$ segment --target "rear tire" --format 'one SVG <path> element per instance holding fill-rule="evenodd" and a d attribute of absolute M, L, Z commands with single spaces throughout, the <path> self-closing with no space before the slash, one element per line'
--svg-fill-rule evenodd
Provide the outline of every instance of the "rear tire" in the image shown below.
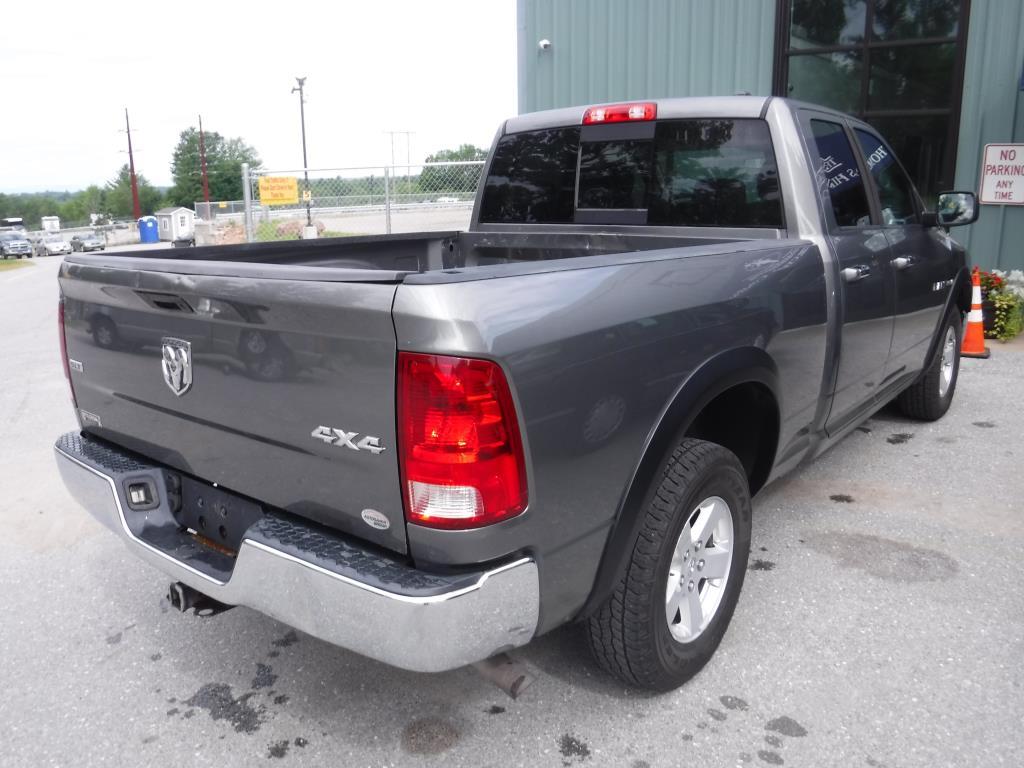
<path fill-rule="evenodd" d="M 947 318 L 942 328 L 939 345 L 934 358 L 918 380 L 899 395 L 896 400 L 898 407 L 905 416 L 913 419 L 925 421 L 934 421 L 942 417 L 950 407 L 956 388 L 960 358 L 961 336 L 961 315 L 955 308 Z"/>
<path fill-rule="evenodd" d="M 746 472 L 735 455 L 720 445 L 686 438 L 677 447 L 648 495 L 640 530 L 622 578 L 604 605 L 588 620 L 588 636 L 594 657 L 603 669 L 628 684 L 661 691 L 673 690 L 694 676 L 714 654 L 732 617 L 744 579 L 750 546 L 751 506 Z M 712 572 L 724 574 L 711 579 Z"/>

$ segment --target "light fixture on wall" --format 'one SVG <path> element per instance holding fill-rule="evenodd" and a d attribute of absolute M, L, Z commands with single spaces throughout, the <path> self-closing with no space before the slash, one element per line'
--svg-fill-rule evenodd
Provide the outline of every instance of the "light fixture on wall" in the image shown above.
<path fill-rule="evenodd" d="M 552 44 L 550 40 L 545 38 L 538 41 L 538 48 L 543 51 L 550 49 Z"/>

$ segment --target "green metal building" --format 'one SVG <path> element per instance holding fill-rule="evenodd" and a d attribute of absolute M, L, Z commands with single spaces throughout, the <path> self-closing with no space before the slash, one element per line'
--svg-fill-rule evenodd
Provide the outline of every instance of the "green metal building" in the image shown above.
<path fill-rule="evenodd" d="M 887 137 L 928 202 L 940 191 L 950 189 L 979 191 L 984 146 L 1024 142 L 1024 0 L 518 0 L 518 95 L 520 112 L 611 101 L 662 97 L 749 94 L 785 95 L 847 111 L 873 124 Z M 1024 205 L 982 204 L 980 221 L 956 232 L 979 266 L 1024 270 Z"/>

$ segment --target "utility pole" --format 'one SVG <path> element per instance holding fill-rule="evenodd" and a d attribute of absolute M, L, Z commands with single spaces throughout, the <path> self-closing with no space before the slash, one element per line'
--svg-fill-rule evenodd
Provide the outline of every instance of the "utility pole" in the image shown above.
<path fill-rule="evenodd" d="M 208 205 L 210 200 L 204 137 L 201 114 L 199 116 L 199 148 L 201 168 L 201 174 L 203 197 L 204 202 Z"/>
<path fill-rule="evenodd" d="M 126 127 L 128 146 L 130 177 L 130 183 L 133 205 L 133 215 L 137 221 L 141 216 L 141 209 L 139 199 L 137 181 L 135 172 L 129 120 L 127 107 L 125 109 Z"/>
<path fill-rule="evenodd" d="M 307 226 L 312 226 L 311 213 L 311 194 L 309 182 L 307 152 L 305 128 L 304 113 L 304 84 L 307 78 L 305 77 L 296 77 L 297 86 L 292 88 L 292 93 L 298 92 L 300 103 L 300 114 L 302 138 L 304 176 L 305 180 L 305 187 L 307 198 L 306 202 L 307 214 Z"/>
<path fill-rule="evenodd" d="M 406 191 L 408 192 L 411 161 L 411 136 L 415 131 L 406 131 L 390 130 L 384 132 L 390 135 L 391 149 L 391 165 L 393 170 L 395 166 L 395 146 L 394 139 L 396 134 L 404 134 L 406 138 L 407 161 L 406 170 Z"/>
<path fill-rule="evenodd" d="M 405 135 L 406 139 L 407 161 L 407 167 L 411 165 L 411 159 L 410 136 L 416 132 L 414 131 L 407 131 L 389 130 L 383 132 L 389 134 L 391 145 L 391 165 L 395 167 L 395 151 L 394 138 L 396 134 Z"/>

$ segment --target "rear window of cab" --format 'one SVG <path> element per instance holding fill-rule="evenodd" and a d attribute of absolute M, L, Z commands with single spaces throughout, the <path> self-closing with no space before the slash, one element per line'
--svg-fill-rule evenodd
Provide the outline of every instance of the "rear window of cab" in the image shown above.
<path fill-rule="evenodd" d="M 573 126 L 504 135 L 497 143 L 482 197 L 480 219 L 481 223 L 569 223 L 707 227 L 784 227 L 775 156 L 767 123 L 759 119 L 684 119 L 630 124 Z"/>

